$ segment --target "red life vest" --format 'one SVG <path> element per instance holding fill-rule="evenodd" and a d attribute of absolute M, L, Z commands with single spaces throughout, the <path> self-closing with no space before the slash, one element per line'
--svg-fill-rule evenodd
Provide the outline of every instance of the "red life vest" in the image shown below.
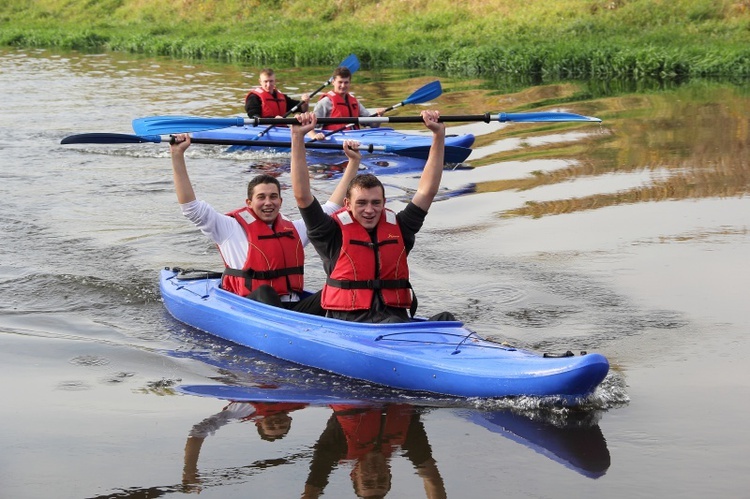
<path fill-rule="evenodd" d="M 346 98 L 339 95 L 332 91 L 330 91 L 322 96 L 321 99 L 327 97 L 332 101 L 332 111 L 329 117 L 359 117 L 359 104 L 356 98 L 350 94 L 346 94 Z M 325 124 L 322 129 L 329 130 L 338 130 L 346 127 L 346 124 Z M 355 125 L 354 128 L 359 129 L 359 125 Z"/>
<path fill-rule="evenodd" d="M 380 451 L 388 457 L 395 448 L 404 444 L 413 413 L 413 408 L 407 405 L 390 405 L 385 408 L 363 408 L 359 406 L 331 405 L 333 410 L 346 438 L 347 446 L 347 453 L 344 459 L 356 459 L 374 450 Z"/>
<path fill-rule="evenodd" d="M 244 420 L 250 420 L 259 419 L 280 413 L 287 413 L 307 407 L 308 404 L 296 402 L 273 402 L 269 403 L 261 402 L 248 402 L 257 410 L 253 414 L 243 419 Z"/>
<path fill-rule="evenodd" d="M 261 101 L 261 118 L 272 118 L 278 116 L 284 116 L 286 113 L 286 96 L 276 89 L 275 94 L 266 91 L 260 87 L 257 87 L 246 94 L 245 101 L 252 94 L 257 95 Z"/>
<path fill-rule="evenodd" d="M 343 241 L 339 256 L 323 288 L 321 301 L 324 309 L 347 311 L 370 309 L 375 290 L 379 290 L 387 306 L 410 309 L 412 297 L 406 251 L 402 234 L 393 211 L 384 209 L 376 230 L 377 244 L 373 244 L 369 233 L 346 209 L 342 209 L 333 214 L 333 218 L 341 228 Z"/>
<path fill-rule="evenodd" d="M 234 269 L 226 267 L 221 286 L 228 291 L 244 296 L 264 284 L 271 285 L 280 296 L 303 291 L 304 250 L 299 234 L 291 221 L 279 215 L 271 228 L 257 217 L 249 208 L 243 207 L 227 214 L 235 218 L 241 225 L 248 239 L 248 255 L 242 269 Z"/>

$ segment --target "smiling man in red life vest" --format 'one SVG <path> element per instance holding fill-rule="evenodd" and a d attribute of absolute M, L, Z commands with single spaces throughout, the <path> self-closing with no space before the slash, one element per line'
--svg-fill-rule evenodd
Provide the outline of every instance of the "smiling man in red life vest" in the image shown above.
<path fill-rule="evenodd" d="M 227 214 L 217 211 L 204 201 L 197 199 L 186 167 L 185 152 L 190 145 L 190 135 L 180 133 L 171 147 L 172 165 L 175 189 L 183 214 L 217 245 L 226 268 L 222 280 L 222 287 L 231 292 L 268 304 L 306 313 L 324 315 L 324 310 L 320 306 L 320 291 L 301 300 L 303 287 L 304 246 L 309 242 L 304 220 L 290 221 L 280 213 L 282 202 L 280 185 L 277 179 L 267 174 L 257 176 L 248 183 L 246 205 Z M 345 151 L 349 161 L 343 176 L 324 208 L 325 213 L 332 213 L 341 208 L 347 183 L 356 175 L 361 158 L 357 142 L 345 141 Z"/>
<path fill-rule="evenodd" d="M 410 203 L 399 214 L 385 208 L 384 186 L 374 175 L 366 174 L 355 177 L 349 185 L 344 200 L 344 208 L 331 215 L 326 214 L 311 192 L 305 153 L 304 135 L 314 128 L 318 118 L 312 113 L 296 115 L 300 125 L 292 125 L 292 152 L 291 167 L 293 191 L 311 242 L 322 259 L 328 277 L 322 293 L 322 305 L 328 317 L 359 322 L 408 322 L 416 307 L 411 288 L 407 258 L 439 187 L 443 171 L 445 130 L 437 111 L 421 111 L 425 125 L 433 134 L 432 145 L 416 191 Z M 433 320 L 455 320 L 452 314 L 445 312 L 432 317 Z"/>
<path fill-rule="evenodd" d="M 340 66 L 335 69 L 332 82 L 333 90 L 328 92 L 322 96 L 315 106 L 313 111 L 317 118 L 326 117 L 367 117 L 375 114 L 380 116 L 385 112 L 385 108 L 378 108 L 371 112 L 366 108 L 349 92 L 352 74 L 348 67 Z M 323 128 L 324 130 L 333 131 L 339 130 L 348 126 L 345 124 L 326 124 Z M 317 132 L 313 130 L 309 132 L 309 136 L 318 140 L 322 140 L 327 136 L 322 132 Z M 358 129 L 359 125 L 354 125 L 353 128 Z"/>
<path fill-rule="evenodd" d="M 309 99 L 309 94 L 302 94 L 299 101 L 291 98 L 279 91 L 276 87 L 276 77 L 273 69 L 269 68 L 265 68 L 261 70 L 259 77 L 259 86 L 247 93 L 245 99 L 245 109 L 249 117 L 259 117 L 264 118 L 285 117 L 286 113 L 298 106 L 297 110 L 304 112 L 308 111 Z"/>

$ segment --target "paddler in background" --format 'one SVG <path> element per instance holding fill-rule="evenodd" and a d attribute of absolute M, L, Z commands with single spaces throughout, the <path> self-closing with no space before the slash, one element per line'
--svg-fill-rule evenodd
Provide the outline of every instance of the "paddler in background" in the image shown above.
<path fill-rule="evenodd" d="M 285 117 L 287 113 L 294 109 L 301 112 L 307 112 L 309 104 L 309 94 L 305 93 L 300 96 L 300 100 L 293 99 L 279 91 L 276 87 L 276 78 L 274 70 L 270 68 L 263 68 L 259 75 L 259 86 L 247 93 L 245 97 L 245 107 L 248 117 L 252 118 L 256 117 L 265 118 Z"/>
<path fill-rule="evenodd" d="M 410 203 L 399 214 L 385 208 L 385 192 L 383 184 L 373 174 L 356 175 L 346 190 L 343 208 L 332 215 L 325 212 L 311 191 L 305 148 L 305 135 L 315 128 L 317 117 L 312 113 L 297 114 L 298 125 L 292 125 L 292 144 L 291 173 L 293 192 L 302 217 L 306 224 L 309 238 L 322 260 L 327 279 L 322 292 L 321 303 L 328 317 L 357 322 L 408 322 L 414 314 L 417 304 L 412 292 L 406 256 L 414 246 L 416 233 L 420 230 L 441 182 L 444 159 L 445 125 L 439 121 L 439 112 L 431 110 L 421 113 L 425 125 L 433 134 L 432 145 L 416 191 Z M 456 320 L 450 312 L 444 312 L 429 318 L 433 320 Z"/>
<path fill-rule="evenodd" d="M 258 175 L 248 183 L 246 205 L 227 214 L 217 211 L 206 202 L 197 199 L 186 167 L 185 152 L 190 145 L 190 136 L 186 134 L 175 135 L 175 143 L 170 145 L 175 189 L 183 214 L 217 245 L 225 266 L 222 289 L 271 305 L 310 314 L 325 315 L 320 303 L 320 291 L 302 299 L 304 266 L 304 247 L 309 241 L 304 220 L 290 221 L 280 213 L 282 203 L 280 182 L 268 174 Z M 357 141 L 345 141 L 344 151 L 349 161 L 340 181 L 322 210 L 331 214 L 341 208 L 347 184 L 356 175 L 361 159 Z"/>
<path fill-rule="evenodd" d="M 345 66 L 335 68 L 333 75 L 332 90 L 323 95 L 316 104 L 313 111 L 316 117 L 368 117 L 373 115 L 382 116 L 387 108 L 378 108 L 371 112 L 366 108 L 349 92 L 352 74 L 349 68 Z M 323 129 L 329 131 L 336 131 L 347 127 L 347 124 L 326 124 Z M 309 137 L 318 140 L 322 140 L 326 137 L 326 133 L 310 130 Z M 360 127 L 354 124 L 353 128 L 357 129 Z"/>

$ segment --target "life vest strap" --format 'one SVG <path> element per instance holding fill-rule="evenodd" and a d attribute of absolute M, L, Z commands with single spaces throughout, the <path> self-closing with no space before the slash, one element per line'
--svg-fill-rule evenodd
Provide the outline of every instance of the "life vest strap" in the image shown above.
<path fill-rule="evenodd" d="M 407 279 L 383 280 L 379 279 L 358 281 L 344 280 L 339 280 L 328 277 L 325 281 L 328 285 L 342 289 L 399 289 L 406 288 L 411 289 L 411 282 Z"/>
<path fill-rule="evenodd" d="M 223 275 L 229 275 L 227 276 L 241 277 L 246 279 L 269 280 L 280 277 L 283 277 L 291 275 L 304 275 L 304 266 L 299 266 L 297 267 L 290 267 L 281 269 L 262 271 L 256 271 L 252 269 L 243 270 L 231 268 L 225 268 Z"/>
<path fill-rule="evenodd" d="M 365 246 L 372 249 L 381 246 L 388 244 L 397 244 L 398 241 L 394 239 L 386 239 L 388 240 L 380 241 L 375 243 L 371 241 L 367 241 L 351 240 L 350 244 L 356 245 Z"/>
<path fill-rule="evenodd" d="M 268 235 L 260 235 L 259 234 L 258 239 L 271 239 L 283 237 L 287 237 L 294 238 L 294 235 L 293 231 L 289 230 L 288 231 L 284 231 L 276 232 L 272 234 Z"/>

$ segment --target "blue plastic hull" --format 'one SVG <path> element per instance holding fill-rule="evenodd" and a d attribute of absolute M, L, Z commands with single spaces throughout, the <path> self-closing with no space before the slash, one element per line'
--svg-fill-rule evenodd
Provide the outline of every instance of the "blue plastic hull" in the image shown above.
<path fill-rule="evenodd" d="M 549 396 L 578 397 L 591 393 L 605 377 L 609 368 L 608 360 L 599 354 L 553 358 L 547 358 L 538 353 L 505 346 L 484 340 L 458 322 L 435 322 L 420 320 L 405 324 L 377 324 L 355 323 L 297 313 L 255 302 L 220 289 L 218 279 L 180 279 L 174 271 L 163 270 L 159 281 L 165 307 L 177 320 L 213 335 L 285 360 L 346 376 L 400 389 L 422 391 L 461 397 Z"/>
<path fill-rule="evenodd" d="M 348 139 L 358 140 L 362 145 L 388 146 L 399 150 L 416 147 L 428 147 L 431 143 L 431 136 L 412 133 L 403 133 L 387 127 L 345 131 L 336 133 L 327 138 L 325 142 L 339 144 Z M 360 173 L 372 173 L 376 175 L 411 173 L 421 171 L 425 165 L 425 160 L 396 153 L 376 151 L 363 155 L 360 169 Z M 307 152 L 310 165 L 312 170 L 337 176 L 346 164 L 347 158 L 340 149 L 316 149 L 310 148 Z M 234 141 L 254 139 L 268 127 L 241 126 L 224 128 L 192 133 L 193 138 Z M 273 127 L 258 140 L 288 143 L 290 139 L 290 129 L 286 127 Z M 446 145 L 461 148 L 470 148 L 475 139 L 473 134 L 446 136 Z M 233 145 L 227 148 L 227 152 L 256 151 L 288 153 L 289 149 L 284 147 L 253 147 L 242 145 Z M 458 163 L 462 165 L 463 161 L 445 159 L 450 164 Z"/>
<path fill-rule="evenodd" d="M 384 145 L 400 147 L 407 147 L 430 146 L 432 139 L 431 135 L 399 132 L 389 127 L 381 127 L 377 128 L 365 128 L 358 130 L 347 130 L 330 135 L 325 142 L 340 143 L 349 139 L 358 141 L 364 145 Z M 241 127 L 231 127 L 192 133 L 193 137 L 211 139 L 234 140 L 252 140 L 257 138 L 258 134 L 266 130 L 267 126 L 243 126 Z M 284 127 L 273 127 L 260 138 L 260 140 L 290 142 L 290 128 Z M 470 134 L 450 135 L 446 137 L 446 146 L 471 147 L 475 139 L 474 135 Z M 321 153 L 327 152 L 342 155 L 341 151 L 333 150 L 316 150 Z M 247 146 L 234 146 L 233 149 L 247 149 Z"/>

